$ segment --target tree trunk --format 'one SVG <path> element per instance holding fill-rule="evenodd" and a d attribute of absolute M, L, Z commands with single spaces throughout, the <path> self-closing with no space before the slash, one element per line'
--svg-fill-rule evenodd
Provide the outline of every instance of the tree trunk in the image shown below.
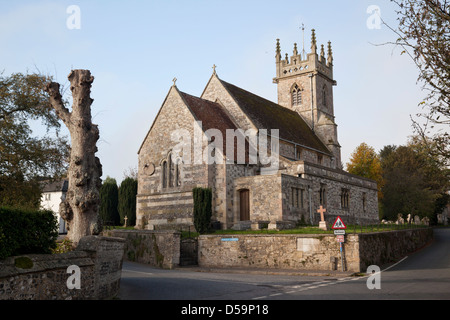
<path fill-rule="evenodd" d="M 73 70 L 68 77 L 71 84 L 72 98 L 73 96 L 72 113 L 63 104 L 59 83 L 52 82 L 47 85 L 46 90 L 50 97 L 50 102 L 59 117 L 65 124 L 69 130 L 71 138 L 71 151 L 68 175 L 69 183 L 66 199 L 60 204 L 60 214 L 68 224 L 68 238 L 76 245 L 83 236 L 98 234 L 101 230 L 99 219 L 99 208 L 100 200 L 99 191 L 101 184 L 102 167 L 100 161 L 95 155 L 97 150 L 96 144 L 99 138 L 98 126 L 93 124 L 91 120 L 91 105 L 93 101 L 90 97 L 91 85 L 94 79 L 91 75 L 89 70 Z"/>

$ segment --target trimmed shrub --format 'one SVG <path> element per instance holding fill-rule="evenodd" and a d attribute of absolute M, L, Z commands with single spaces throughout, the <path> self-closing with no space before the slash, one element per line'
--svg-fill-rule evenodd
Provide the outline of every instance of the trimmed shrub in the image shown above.
<path fill-rule="evenodd" d="M 56 241 L 58 234 L 57 220 L 52 211 L 44 210 L 28 210 L 0 207 L 0 259 L 12 256 L 24 254 L 50 254 L 52 249 L 56 248 Z"/>
<path fill-rule="evenodd" d="M 138 187 L 138 181 L 132 178 L 128 177 L 123 180 L 119 188 L 118 195 L 118 209 L 120 216 L 120 224 L 123 225 L 125 216 L 127 216 L 127 226 L 134 226 L 136 223 L 136 199 Z"/>
<path fill-rule="evenodd" d="M 103 183 L 100 189 L 100 200 L 99 215 L 102 221 L 103 226 L 116 226 L 120 224 L 120 218 L 118 208 L 118 187 L 115 179 L 107 177 Z"/>
<path fill-rule="evenodd" d="M 212 190 L 209 188 L 202 188 L 198 187 L 193 189 L 194 211 L 194 226 L 197 232 L 201 234 L 207 232 L 209 228 L 211 220 L 212 212 Z"/>

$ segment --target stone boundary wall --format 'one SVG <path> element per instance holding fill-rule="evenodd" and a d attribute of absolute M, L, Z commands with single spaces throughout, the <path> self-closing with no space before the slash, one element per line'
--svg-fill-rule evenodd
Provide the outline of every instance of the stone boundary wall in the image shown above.
<path fill-rule="evenodd" d="M 94 300 L 109 299 L 115 297 L 119 292 L 124 241 L 123 239 L 94 236 L 89 236 L 81 239 L 77 248 L 73 251 L 62 254 L 34 254 L 12 257 L 0 261 L 0 300 Z M 68 289 L 67 282 L 73 273 L 68 273 L 68 266 L 77 265 L 80 269 L 80 289 Z"/>
<path fill-rule="evenodd" d="M 247 235 L 200 235 L 198 241 L 198 262 L 200 267 L 219 268 L 262 268 L 308 270 L 342 270 L 339 246 L 334 235 L 305 235 L 299 234 L 263 235 L 259 234 Z M 344 265 L 346 271 L 355 272 L 365 272 L 369 265 L 382 265 L 396 260 L 407 254 L 416 250 L 428 243 L 432 238 L 432 228 L 385 232 L 362 234 L 349 234 L 345 236 L 344 253 Z"/>
<path fill-rule="evenodd" d="M 168 269 L 172 269 L 176 267 L 180 264 L 180 250 L 181 232 L 170 230 L 125 230 L 115 229 L 117 230 L 104 231 L 103 235 L 121 238 L 125 240 L 124 253 L 124 260 L 148 264 L 151 266 Z"/>
<path fill-rule="evenodd" d="M 358 234 L 359 238 L 359 253 L 360 267 L 361 271 L 365 271 L 369 265 L 382 265 L 386 263 L 398 260 L 415 251 L 423 247 L 433 239 L 433 228 L 421 228 L 419 229 L 414 229 L 402 230 L 391 232 L 368 233 Z"/>

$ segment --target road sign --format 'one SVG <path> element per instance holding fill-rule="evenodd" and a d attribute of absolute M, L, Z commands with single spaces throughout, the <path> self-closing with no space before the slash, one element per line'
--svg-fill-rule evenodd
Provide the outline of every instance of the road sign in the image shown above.
<path fill-rule="evenodd" d="M 340 217 L 341 216 L 338 216 L 335 221 L 332 227 L 332 229 L 346 229 L 346 225 L 345 225 Z"/>
<path fill-rule="evenodd" d="M 336 229 L 335 231 L 334 229 L 334 234 L 337 235 L 345 235 L 346 233 L 346 231 L 342 229 Z"/>
<path fill-rule="evenodd" d="M 336 237 L 336 241 L 340 243 L 343 243 L 345 238 L 345 236 L 343 235 L 337 235 Z"/>

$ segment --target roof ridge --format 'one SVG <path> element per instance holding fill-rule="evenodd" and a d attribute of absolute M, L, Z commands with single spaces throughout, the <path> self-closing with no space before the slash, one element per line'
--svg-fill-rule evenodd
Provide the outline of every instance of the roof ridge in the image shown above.
<path fill-rule="evenodd" d="M 231 96 L 236 102 L 247 117 L 258 127 L 268 129 L 279 129 L 279 138 L 325 153 L 330 154 L 331 152 L 325 144 L 298 112 L 282 106 L 272 101 L 220 79 L 225 88 Z"/>
<path fill-rule="evenodd" d="M 254 96 L 258 98 L 266 101 L 272 104 L 277 107 L 281 108 L 293 114 L 298 114 L 296 111 L 292 110 L 281 105 L 275 102 L 263 97 L 249 91 L 240 87 L 230 83 L 221 79 L 220 80 L 228 85 L 232 86 L 236 88 Z M 234 94 L 233 97 L 235 97 Z M 232 94 L 231 92 L 230 94 Z"/>

